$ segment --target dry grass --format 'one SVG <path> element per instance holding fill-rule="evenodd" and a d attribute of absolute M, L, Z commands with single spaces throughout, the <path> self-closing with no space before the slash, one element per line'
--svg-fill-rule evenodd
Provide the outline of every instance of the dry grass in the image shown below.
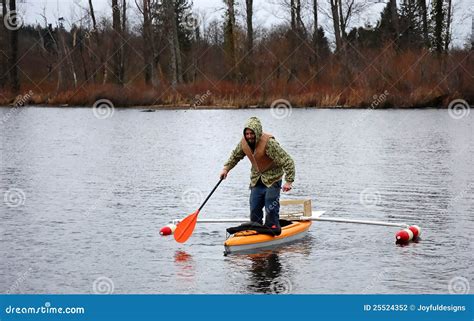
<path fill-rule="evenodd" d="M 24 80 L 20 93 L 24 95 L 31 90 L 33 94 L 25 104 L 60 106 L 92 106 L 98 99 L 108 99 L 116 106 L 176 106 L 202 108 L 212 106 L 234 108 L 257 107 L 269 107 L 275 99 L 286 99 L 295 107 L 339 107 L 354 108 L 429 107 L 447 106 L 452 99 L 462 98 L 471 103 L 474 101 L 474 82 L 471 75 L 474 68 L 474 60 L 473 53 L 468 51 L 457 51 L 441 57 L 426 51 L 396 53 L 394 49 L 389 48 L 382 51 L 367 51 L 363 58 L 347 60 L 345 64 L 333 57 L 316 79 L 309 71 L 300 70 L 297 78 L 290 81 L 285 77 L 273 78 L 263 76 L 272 74 L 272 70 L 262 71 L 260 80 L 253 84 L 214 80 L 210 77 L 188 84 L 179 85 L 174 88 L 163 79 L 157 88 L 144 85 L 141 79 L 122 87 L 114 85 L 85 84 L 76 89 L 72 89 L 56 92 L 55 79 L 43 82 L 40 88 Z M 8 90 L 0 90 L 0 105 L 12 105 L 18 97 Z"/>

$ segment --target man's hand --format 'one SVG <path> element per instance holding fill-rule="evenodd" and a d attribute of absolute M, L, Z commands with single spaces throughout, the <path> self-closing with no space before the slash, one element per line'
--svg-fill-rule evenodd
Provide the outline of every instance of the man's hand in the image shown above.
<path fill-rule="evenodd" d="M 220 178 L 222 179 L 226 179 L 226 178 L 228 174 L 228 170 L 224 168 L 221 172 L 220 174 Z"/>
<path fill-rule="evenodd" d="M 291 190 L 292 188 L 292 183 L 288 182 L 286 182 L 283 186 L 282 188 L 283 192 L 286 192 Z"/>

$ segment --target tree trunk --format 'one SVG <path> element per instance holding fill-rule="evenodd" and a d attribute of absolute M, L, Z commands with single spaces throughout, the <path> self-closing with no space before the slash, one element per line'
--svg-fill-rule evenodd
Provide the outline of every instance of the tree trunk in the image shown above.
<path fill-rule="evenodd" d="M 235 6 L 234 0 L 225 0 L 227 7 L 227 14 L 224 31 L 224 49 L 227 55 L 228 64 L 230 68 L 228 73 L 233 81 L 236 79 L 236 49 L 235 44 L 236 46 L 235 35 L 235 10 L 234 6 Z"/>
<path fill-rule="evenodd" d="M 5 17 L 7 13 L 7 5 L 6 0 L 2 0 L 2 18 L 0 22 L 0 46 L 2 50 L 0 50 L 0 88 L 3 88 L 7 83 L 8 79 L 7 75 L 8 69 L 8 59 L 5 59 L 8 55 L 4 49 L 8 47 L 8 33 L 6 28 L 3 22 Z"/>
<path fill-rule="evenodd" d="M 247 33 L 247 46 L 246 50 L 249 57 L 251 60 L 251 55 L 253 48 L 253 0 L 246 0 L 246 13 Z"/>
<path fill-rule="evenodd" d="M 174 0 L 171 2 L 173 3 L 172 12 L 173 12 L 172 19 L 172 28 L 174 45 L 176 64 L 176 68 L 178 84 L 184 83 L 183 82 L 183 76 L 182 65 L 181 52 L 178 34 L 177 18 L 174 4 L 175 4 Z"/>
<path fill-rule="evenodd" d="M 471 51 L 474 51 L 474 16 L 472 16 L 471 27 Z"/>
<path fill-rule="evenodd" d="M 178 61 L 179 50 L 178 33 L 178 27 L 176 23 L 176 18 L 175 14 L 174 1 L 168 0 L 169 1 L 164 1 L 165 3 L 167 15 L 167 25 L 168 33 L 167 38 L 170 51 L 170 65 L 171 81 L 171 85 L 173 88 L 180 83 L 180 79 L 183 79 L 179 76 Z"/>
<path fill-rule="evenodd" d="M 143 18 L 143 53 L 145 68 L 145 84 L 149 86 L 152 82 L 153 72 L 152 53 L 151 51 L 152 47 L 151 45 L 152 39 L 151 27 L 150 6 L 150 0 L 143 0 L 143 6 L 142 10 Z"/>
<path fill-rule="evenodd" d="M 173 87 L 183 82 L 182 73 L 180 46 L 178 38 L 178 32 L 176 19 L 175 4 L 174 0 L 166 0 L 166 6 L 168 24 L 167 22 L 168 30 L 168 35 L 167 35 L 170 51 L 170 62 L 171 82 Z"/>
<path fill-rule="evenodd" d="M 61 39 L 62 35 L 59 35 L 58 39 L 55 43 L 55 47 L 57 55 L 56 67 L 57 71 L 57 81 L 56 94 L 65 90 L 66 88 L 63 70 L 63 63 L 62 63 L 64 58 L 61 43 L 62 43 Z M 60 29 L 58 33 L 61 33 Z"/>
<path fill-rule="evenodd" d="M 319 56 L 318 37 L 318 12 L 317 14 L 318 6 L 318 0 L 313 0 L 313 25 L 314 23 L 312 40 L 313 48 L 313 64 L 314 64 L 313 68 L 315 72 L 314 78 L 318 77 L 317 76 L 317 72 L 319 60 Z"/>
<path fill-rule="evenodd" d="M 74 49 L 77 45 L 79 48 L 79 52 L 81 60 L 81 63 L 83 67 L 84 78 L 84 82 L 87 83 L 89 82 L 88 69 L 87 71 L 86 63 L 83 52 L 84 52 L 83 48 L 84 44 L 83 41 L 85 41 L 85 40 L 82 33 L 83 33 L 83 31 L 82 27 L 79 31 L 77 28 L 74 32 L 74 36 L 73 47 Z M 80 38 L 78 42 L 77 40 L 77 36 L 78 32 Z"/>
<path fill-rule="evenodd" d="M 255 67 L 253 53 L 254 40 L 253 29 L 253 0 L 246 0 L 246 18 L 247 30 L 246 53 L 246 69 L 247 67 L 246 73 L 248 78 L 253 80 L 254 71 Z"/>
<path fill-rule="evenodd" d="M 126 33 L 126 21 L 127 23 L 126 14 L 126 9 L 127 3 L 126 5 L 126 0 L 122 0 L 122 16 L 121 37 L 120 58 L 120 73 L 119 75 L 120 79 L 120 83 L 123 84 L 125 83 L 125 63 L 126 47 L 127 47 L 125 39 Z"/>
<path fill-rule="evenodd" d="M 434 6 L 435 18 L 434 36 L 435 40 L 435 48 L 438 53 L 441 53 L 443 50 L 443 41 L 442 37 L 443 29 L 444 14 L 443 5 L 443 0 L 435 0 Z"/>
<path fill-rule="evenodd" d="M 336 43 L 336 52 L 340 52 L 342 48 L 341 34 L 340 31 L 339 13 L 338 4 L 338 0 L 330 0 L 331 9 L 333 22 L 334 31 Z"/>
<path fill-rule="evenodd" d="M 176 52 L 174 49 L 174 43 L 173 38 L 171 34 L 169 34 L 167 38 L 168 38 L 168 42 L 170 49 L 170 68 L 171 80 L 171 84 L 173 88 L 177 86 L 178 81 L 176 63 Z"/>
<path fill-rule="evenodd" d="M 107 68 L 103 53 L 101 49 L 101 43 L 99 35 L 99 32 L 97 28 L 97 24 L 93 7 L 92 0 L 89 0 L 89 6 L 91 18 L 93 25 L 93 30 L 91 31 L 94 39 L 96 51 L 99 57 L 100 63 L 100 67 L 102 70 L 102 82 L 105 83 L 107 82 Z M 97 70 L 94 70 L 94 79 L 96 79 Z M 91 55 L 93 58 L 95 55 L 93 52 Z"/>
<path fill-rule="evenodd" d="M 303 28 L 301 14 L 301 0 L 296 0 L 295 5 L 296 21 L 297 31 L 301 38 L 301 35 Z"/>
<path fill-rule="evenodd" d="M 392 17 L 391 16 L 394 32 L 393 37 L 393 41 L 396 43 L 398 43 L 398 38 L 400 34 L 399 23 L 396 0 L 389 0 L 390 2 L 391 11 Z"/>
<path fill-rule="evenodd" d="M 446 30 L 444 45 L 444 50 L 447 51 L 448 51 L 449 45 L 451 41 L 451 35 L 450 31 L 452 18 L 452 0 L 447 0 L 448 6 L 447 4 L 447 9 Z"/>
<path fill-rule="evenodd" d="M 289 32 L 289 49 L 288 54 L 289 68 L 289 72 L 287 82 L 288 83 L 296 77 L 297 69 L 296 64 L 295 53 L 296 55 L 295 49 L 298 48 L 298 39 L 297 35 L 299 34 L 299 30 L 298 26 L 299 26 L 298 16 L 299 16 L 298 10 L 298 6 L 299 0 L 290 0 L 290 8 L 291 28 Z"/>
<path fill-rule="evenodd" d="M 118 5 L 118 0 L 112 0 L 112 24 L 113 30 L 115 34 L 112 37 L 113 48 L 112 57 L 112 67 L 113 73 L 112 77 L 113 83 L 120 84 L 118 85 L 123 85 L 123 80 L 121 77 L 121 65 L 122 49 L 121 42 L 122 44 L 121 35 L 121 18 L 120 9 Z"/>
<path fill-rule="evenodd" d="M 293 31 L 296 30 L 296 9 L 295 0 L 291 0 L 290 3 L 291 21 L 291 28 Z"/>
<path fill-rule="evenodd" d="M 20 85 L 18 75 L 18 30 L 15 30 L 17 26 L 17 17 L 12 17 L 11 20 L 12 26 L 14 30 L 10 30 L 9 35 L 10 33 L 10 53 L 9 57 L 10 77 L 10 82 L 13 93 L 18 93 L 20 89 Z M 12 12 L 16 12 L 16 0 L 10 0 L 9 3 L 10 7 L 9 9 L 10 13 Z"/>
<path fill-rule="evenodd" d="M 429 43 L 428 26 L 427 13 L 426 0 L 418 0 L 419 2 L 419 6 L 421 13 L 422 17 L 422 21 L 423 27 L 422 25 L 424 43 L 426 47 L 429 47 Z"/>
<path fill-rule="evenodd" d="M 59 36 L 60 46 L 59 50 L 63 51 L 63 54 L 70 69 L 70 72 L 73 78 L 74 88 L 78 87 L 77 86 L 77 76 L 75 70 L 74 64 L 71 57 L 70 53 L 65 40 L 65 30 L 62 24 L 61 24 L 59 28 Z"/>
<path fill-rule="evenodd" d="M 345 41 L 347 37 L 345 29 L 346 29 L 346 24 L 345 19 L 343 14 L 342 1 L 340 0 L 336 0 L 338 3 L 339 16 L 340 30 L 342 42 L 342 46 L 346 45 L 345 44 Z"/>

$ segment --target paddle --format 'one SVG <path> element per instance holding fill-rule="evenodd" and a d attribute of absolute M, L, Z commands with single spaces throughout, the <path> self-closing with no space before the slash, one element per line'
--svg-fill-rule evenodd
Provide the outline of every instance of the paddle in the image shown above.
<path fill-rule="evenodd" d="M 182 243 L 186 242 L 192 234 L 195 227 L 197 221 L 197 217 L 203 207 L 222 181 L 222 177 L 207 197 L 203 203 L 198 210 L 191 214 L 181 221 L 178 224 L 174 233 L 174 237 L 177 242 Z"/>

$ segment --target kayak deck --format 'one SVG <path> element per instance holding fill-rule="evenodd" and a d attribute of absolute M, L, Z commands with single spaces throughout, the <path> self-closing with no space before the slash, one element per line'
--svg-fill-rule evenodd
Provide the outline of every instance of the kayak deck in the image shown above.
<path fill-rule="evenodd" d="M 287 243 L 301 239 L 305 236 L 312 223 L 309 219 L 302 221 L 292 221 L 289 225 L 281 227 L 281 234 L 277 236 L 273 236 L 264 234 L 239 232 L 229 237 L 224 244 L 225 250 L 225 254 L 240 252 L 269 247 Z"/>

